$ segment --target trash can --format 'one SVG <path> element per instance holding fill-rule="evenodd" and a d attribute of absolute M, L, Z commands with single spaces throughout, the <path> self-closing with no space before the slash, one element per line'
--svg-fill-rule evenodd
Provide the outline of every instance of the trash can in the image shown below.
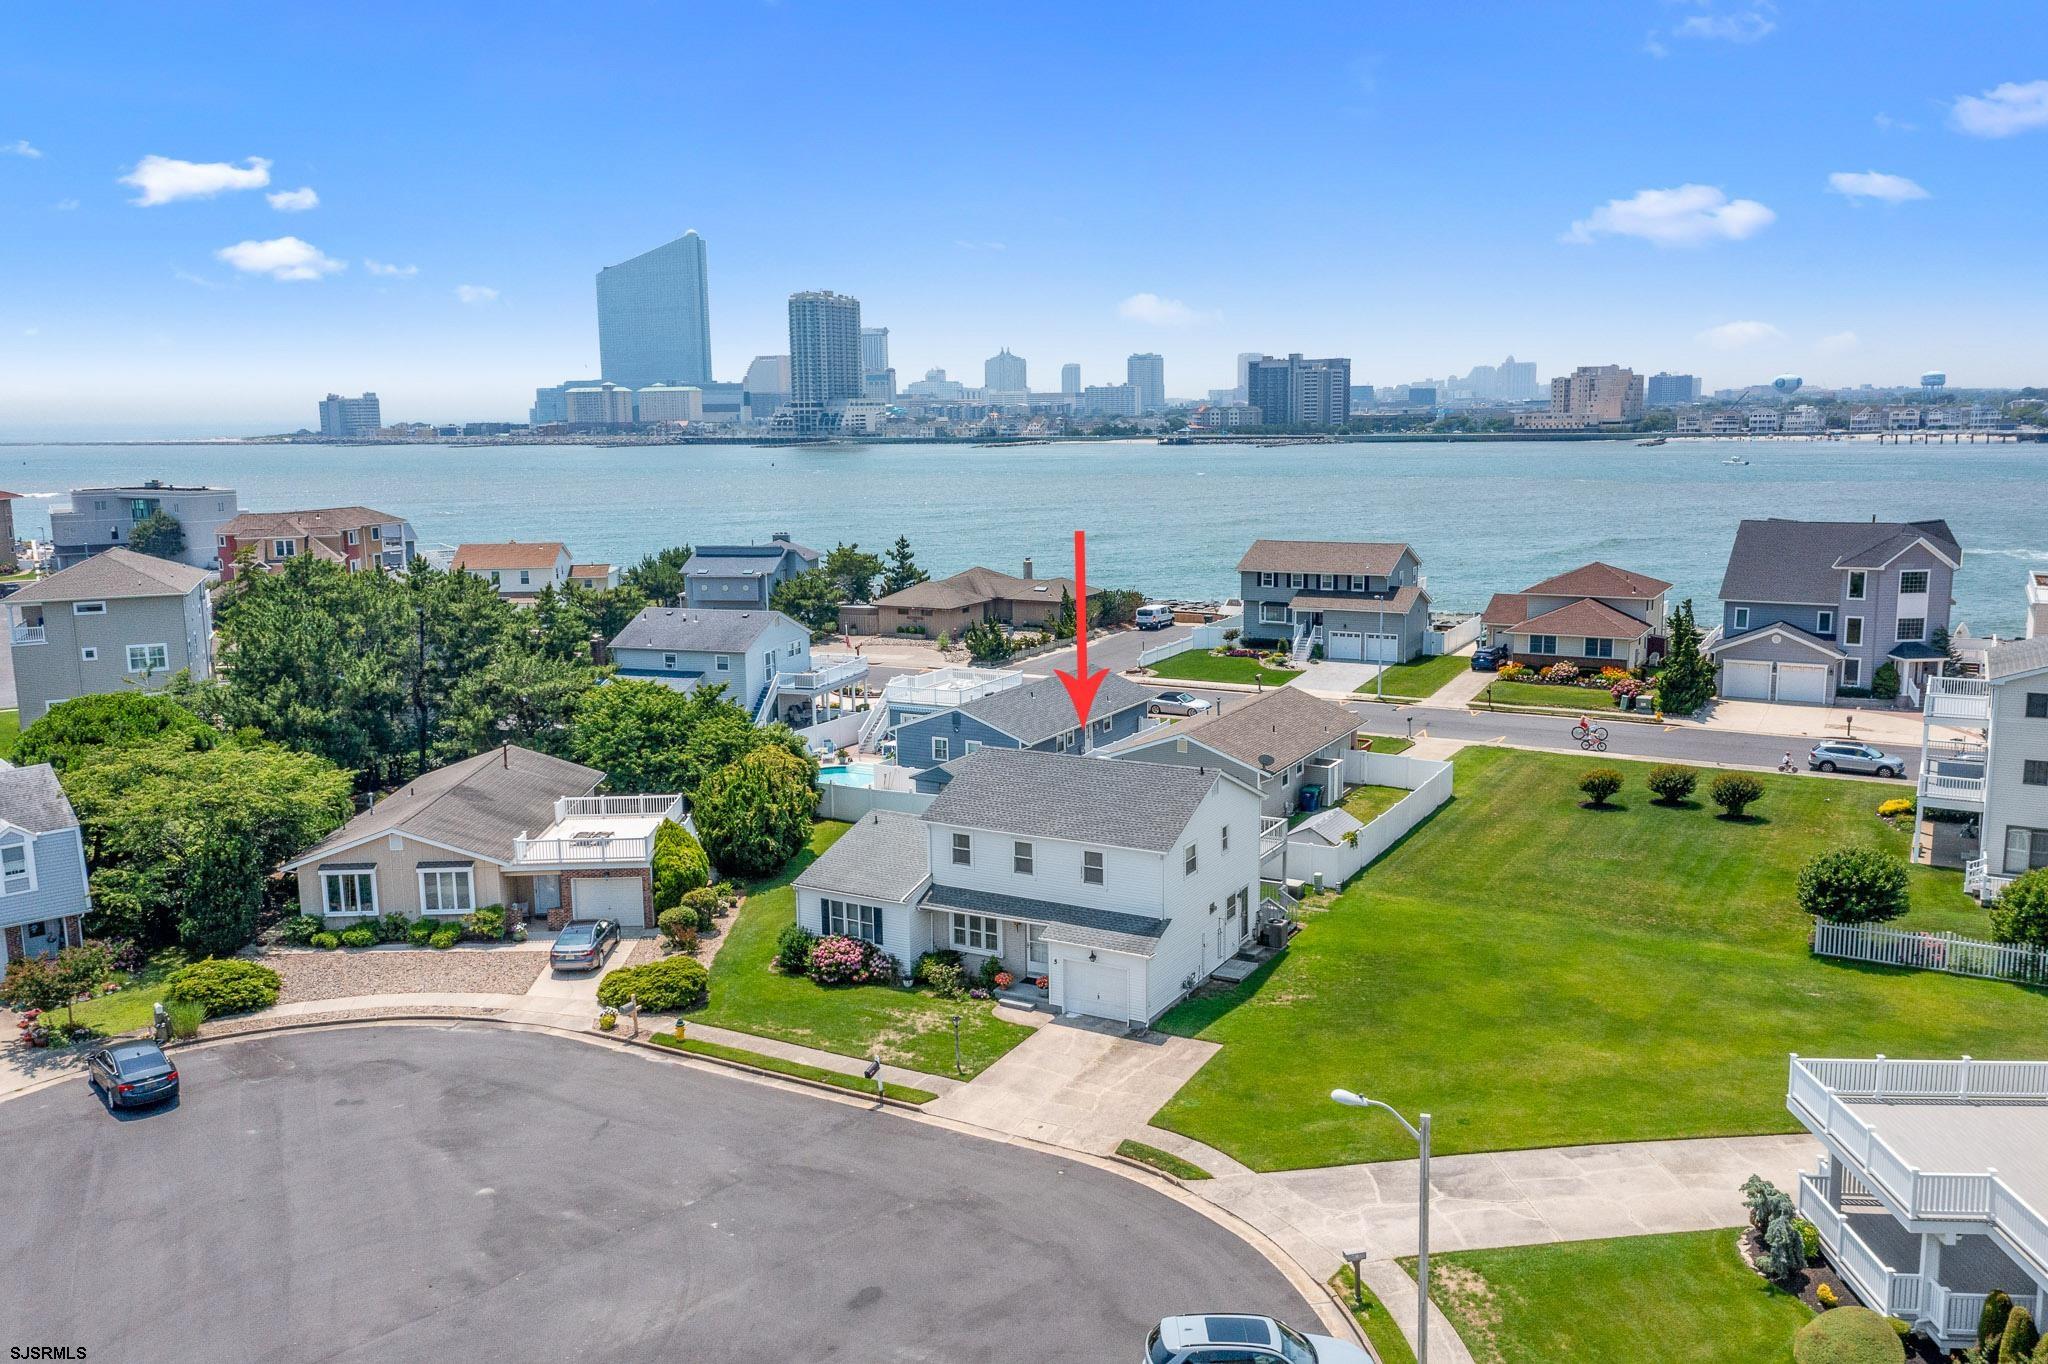
<path fill-rule="evenodd" d="M 1315 784 L 1305 784 L 1300 790 L 1299 807 L 1302 813 L 1313 813 L 1321 808 L 1322 786 Z"/>

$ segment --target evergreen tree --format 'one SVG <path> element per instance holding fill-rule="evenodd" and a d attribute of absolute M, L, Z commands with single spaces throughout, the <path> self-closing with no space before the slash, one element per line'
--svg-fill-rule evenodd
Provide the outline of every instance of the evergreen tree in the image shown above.
<path fill-rule="evenodd" d="M 155 510 L 133 525 L 127 540 L 127 547 L 135 552 L 164 559 L 176 559 L 185 551 L 185 538 L 180 521 L 160 510 Z"/>
<path fill-rule="evenodd" d="M 884 566 L 880 557 L 859 551 L 858 546 L 841 543 L 827 554 L 821 569 L 836 585 L 842 601 L 863 603 L 873 600 L 875 581 L 884 574 Z"/>
<path fill-rule="evenodd" d="M 886 563 L 883 574 L 882 593 L 888 595 L 929 580 L 929 574 L 916 564 L 908 538 L 900 535 L 885 556 Z"/>
<path fill-rule="evenodd" d="M 842 584 L 827 569 L 819 568 L 800 573 L 778 585 L 771 595 L 771 607 L 808 627 L 815 638 L 833 634 L 837 629 L 839 604 L 844 599 Z"/>
<path fill-rule="evenodd" d="M 631 586 L 644 595 L 650 603 L 671 607 L 681 604 L 685 596 L 684 567 L 692 556 L 691 548 L 685 545 L 667 548 L 644 557 L 636 564 L 624 570 L 621 576 L 622 586 Z"/>
<path fill-rule="evenodd" d="M 1711 699 L 1713 684 L 1712 666 L 1701 651 L 1701 635 L 1695 620 L 1692 601 L 1688 597 L 1670 616 L 1667 658 L 1657 680 L 1659 704 L 1667 713 L 1688 714 L 1701 708 Z"/>

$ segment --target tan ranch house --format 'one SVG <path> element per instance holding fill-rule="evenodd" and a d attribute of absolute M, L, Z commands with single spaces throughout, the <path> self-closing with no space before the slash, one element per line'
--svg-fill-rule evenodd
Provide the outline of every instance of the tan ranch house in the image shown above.
<path fill-rule="evenodd" d="M 629 928 L 655 927 L 650 868 L 654 834 L 664 819 L 683 822 L 683 801 L 678 795 L 594 795 L 604 772 L 528 749 L 507 745 L 428 773 L 379 800 L 336 832 L 280 869 L 297 877 L 302 910 L 339 926 L 393 912 L 410 917 L 457 917 L 485 905 L 503 905 L 510 925 L 536 919 L 555 930 L 573 920 L 610 918 Z"/>

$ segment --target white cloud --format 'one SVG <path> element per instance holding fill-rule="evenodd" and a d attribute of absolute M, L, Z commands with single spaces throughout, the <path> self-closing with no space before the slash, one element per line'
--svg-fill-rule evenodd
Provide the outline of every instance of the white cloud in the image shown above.
<path fill-rule="evenodd" d="M 1950 123 L 1960 131 L 1980 137 L 1999 138 L 2048 126 L 2048 80 L 2038 80 L 2026 83 L 2005 82 L 1980 95 L 1958 97 L 1951 106 Z"/>
<path fill-rule="evenodd" d="M 407 278 L 415 276 L 419 271 L 416 265 L 400 265 L 382 262 L 367 258 L 363 263 L 367 272 L 373 276 L 384 277 L 398 277 Z"/>
<path fill-rule="evenodd" d="M 55 202 L 51 207 L 57 211 L 72 211 L 80 208 L 80 201 L 75 198 L 65 198 Z"/>
<path fill-rule="evenodd" d="M 1669 56 L 1669 49 L 1661 39 L 1657 30 L 1651 30 L 1645 37 L 1643 49 L 1650 56 L 1660 59 Z"/>
<path fill-rule="evenodd" d="M 1885 113 L 1881 112 L 1873 116 L 1873 122 L 1881 131 L 1911 133 L 1918 131 L 1918 125 L 1913 123 L 1898 119 Z"/>
<path fill-rule="evenodd" d="M 265 241 L 245 241 L 216 251 L 216 258 L 245 273 L 264 274 L 276 280 L 289 282 L 315 280 L 347 268 L 345 262 L 328 257 L 314 246 L 293 235 Z"/>
<path fill-rule="evenodd" d="M 320 202 L 316 191 L 310 187 L 302 187 L 295 190 L 274 192 L 265 196 L 272 209 L 282 212 L 303 212 L 316 208 Z"/>
<path fill-rule="evenodd" d="M 454 291 L 457 298 L 464 304 L 474 305 L 492 302 L 499 297 L 499 291 L 492 287 L 469 284 L 459 284 Z"/>
<path fill-rule="evenodd" d="M 1829 175 L 1829 186 L 1832 191 L 1854 199 L 1868 198 L 1890 203 L 1898 203 L 1931 197 L 1923 187 L 1909 178 L 1875 171 L 1861 172 L 1834 172 Z"/>
<path fill-rule="evenodd" d="M 1603 236 L 1632 236 L 1664 246 L 1694 246 L 1717 240 L 1739 240 L 1752 236 L 1774 221 L 1775 213 L 1757 200 L 1731 199 L 1718 187 L 1688 183 L 1672 189 L 1644 189 L 1627 199 L 1611 200 L 1595 209 L 1587 218 L 1574 222 L 1562 240 L 1583 245 Z"/>
<path fill-rule="evenodd" d="M 1177 299 L 1165 298 L 1150 292 L 1141 292 L 1124 299 L 1118 304 L 1118 314 L 1125 319 L 1163 327 L 1179 327 L 1205 320 L 1210 316 L 1202 313 Z"/>
<path fill-rule="evenodd" d="M 17 139 L 8 143 L 0 143 L 0 154 L 11 155 L 31 159 L 41 159 L 44 153 L 24 139 Z"/>
<path fill-rule="evenodd" d="M 1747 44 L 1761 40 L 1775 29 L 1774 8 L 1767 4 L 1759 4 L 1742 11 L 1723 14 L 1710 13 L 1690 16 L 1677 25 L 1674 32 L 1679 37 Z"/>
<path fill-rule="evenodd" d="M 139 206 L 153 206 L 188 198 L 210 198 L 222 192 L 262 188 L 270 183 L 269 160 L 250 156 L 240 167 L 226 162 L 198 163 L 150 155 L 142 158 L 131 171 L 117 182 L 138 188 L 142 195 L 131 202 Z"/>
<path fill-rule="evenodd" d="M 1783 333 L 1773 325 L 1763 321 L 1747 320 L 1725 323 L 1698 333 L 1698 339 L 1720 350 L 1736 350 L 1762 342 L 1783 339 Z"/>
<path fill-rule="evenodd" d="M 1816 343 L 1816 347 L 1821 353 L 1832 355 L 1845 353 L 1855 349 L 1860 343 L 1860 339 L 1854 330 L 1845 330 L 1824 336 Z"/>

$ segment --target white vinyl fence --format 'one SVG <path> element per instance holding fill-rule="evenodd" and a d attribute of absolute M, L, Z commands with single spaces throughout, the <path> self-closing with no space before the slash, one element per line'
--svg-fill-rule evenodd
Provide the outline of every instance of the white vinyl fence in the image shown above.
<path fill-rule="evenodd" d="M 1951 934 L 1907 931 L 1866 924 L 1841 924 L 1815 919 L 1812 950 L 1817 955 L 1986 978 L 2048 983 L 2048 951 L 2024 945 L 1990 942 Z"/>
<path fill-rule="evenodd" d="M 1423 651 L 1425 655 L 1454 654 L 1477 641 L 1483 627 L 1482 615 L 1473 614 L 1446 631 L 1428 630 L 1423 635 Z"/>
<path fill-rule="evenodd" d="M 1181 653 L 1197 649 L 1211 649 L 1224 646 L 1224 631 L 1243 629 L 1243 618 L 1241 614 L 1196 627 L 1187 636 L 1141 650 L 1137 659 L 1139 666 L 1146 666 Z"/>
<path fill-rule="evenodd" d="M 1449 762 L 1353 751 L 1346 753 L 1345 766 L 1348 783 L 1405 787 L 1411 792 L 1357 831 L 1355 844 L 1326 845 L 1319 840 L 1294 837 L 1287 841 L 1285 873 L 1289 880 L 1312 882 L 1319 876 L 1326 887 L 1337 887 L 1365 868 L 1449 799 L 1452 791 L 1452 768 Z M 1261 872 L 1279 876 L 1281 859 L 1277 855 L 1266 859 Z"/>
<path fill-rule="evenodd" d="M 829 720 L 795 731 L 816 752 L 831 752 L 841 748 L 851 748 L 858 743 L 864 726 L 871 717 L 868 711 L 849 711 L 838 714 Z"/>
<path fill-rule="evenodd" d="M 934 794 L 853 786 L 829 782 L 820 784 L 817 812 L 819 818 L 855 822 L 870 812 L 881 810 L 918 814 L 930 805 L 935 798 Z"/>

